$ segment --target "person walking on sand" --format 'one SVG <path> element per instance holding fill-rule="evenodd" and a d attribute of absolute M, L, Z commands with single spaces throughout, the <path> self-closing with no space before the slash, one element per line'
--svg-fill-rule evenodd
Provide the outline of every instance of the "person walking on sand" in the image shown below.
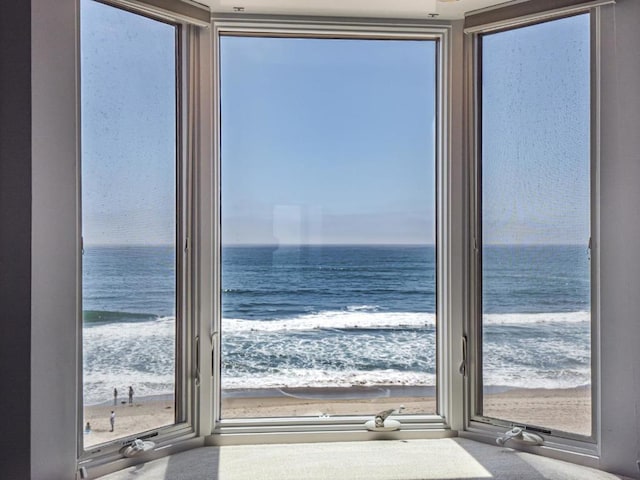
<path fill-rule="evenodd" d="M 114 406 L 118 405 L 117 404 L 117 399 L 118 393 L 117 388 L 114 388 L 113 392 L 114 402 Z"/>
<path fill-rule="evenodd" d="M 129 404 L 131 404 L 133 403 L 133 399 L 134 391 L 132 387 L 133 386 L 129 386 L 128 393 L 128 398 Z"/>
<path fill-rule="evenodd" d="M 116 416 L 114 411 L 112 409 L 110 416 L 110 422 L 111 428 L 110 432 L 112 432 L 114 431 L 115 423 L 115 416 Z"/>

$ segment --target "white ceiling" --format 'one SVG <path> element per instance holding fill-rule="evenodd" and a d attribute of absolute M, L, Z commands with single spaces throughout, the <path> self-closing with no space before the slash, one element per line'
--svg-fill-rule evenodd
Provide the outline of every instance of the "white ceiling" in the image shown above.
<path fill-rule="evenodd" d="M 434 18 L 448 20 L 464 18 L 464 13 L 506 2 L 504 0 L 198 0 L 199 2 L 210 6 L 213 12 L 220 13 L 229 13 L 242 8 L 246 14 L 279 14 L 341 16 L 406 18 Z"/>

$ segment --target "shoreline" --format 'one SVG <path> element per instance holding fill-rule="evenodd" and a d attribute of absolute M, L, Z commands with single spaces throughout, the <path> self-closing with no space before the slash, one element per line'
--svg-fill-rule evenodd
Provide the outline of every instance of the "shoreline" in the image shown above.
<path fill-rule="evenodd" d="M 134 403 L 148 403 L 148 402 L 173 400 L 175 394 L 171 393 L 165 393 L 163 394 L 139 395 L 134 396 Z M 88 407 L 114 407 L 113 400 L 100 402 L 90 403 L 84 403 L 85 408 Z M 128 395 L 123 395 L 122 397 L 118 396 L 117 406 L 124 406 L 128 404 Z"/>
<path fill-rule="evenodd" d="M 380 385 L 375 387 L 328 387 L 249 389 L 228 389 L 222 391 L 222 414 L 225 419 L 293 417 L 324 418 L 328 416 L 373 415 L 379 411 L 404 405 L 403 415 L 434 414 L 436 410 L 435 386 L 417 386 Z M 483 405 L 485 416 L 506 419 L 515 423 L 526 423 L 589 436 L 591 427 L 591 386 L 555 389 L 539 388 L 512 388 L 504 386 L 486 386 Z M 120 404 L 114 407 L 112 401 L 84 406 L 84 423 L 91 422 L 92 431 L 83 436 L 86 449 L 115 439 L 128 437 L 174 423 L 175 409 L 173 394 L 159 394 L 147 396 L 134 397 L 134 404 Z M 109 417 L 112 409 L 116 413 L 115 432 L 110 432 Z"/>
<path fill-rule="evenodd" d="M 290 387 L 248 388 L 230 388 L 222 390 L 222 399 L 241 398 L 249 398 L 262 397 L 267 398 L 290 397 L 302 399 L 332 399 L 351 400 L 377 398 L 385 398 L 403 396 L 420 396 L 424 397 L 435 396 L 436 387 L 432 386 L 379 385 L 355 385 L 342 387 L 338 386 L 333 387 Z"/>
<path fill-rule="evenodd" d="M 278 397 L 289 396 L 299 398 L 329 398 L 352 399 L 382 397 L 409 396 L 435 396 L 436 387 L 432 385 L 402 385 L 380 384 L 378 385 L 364 385 L 321 387 L 278 387 L 256 388 L 232 388 L 222 389 L 222 398 Z M 501 394 L 514 391 L 535 391 L 539 392 L 564 391 L 577 391 L 590 389 L 590 385 L 582 385 L 571 387 L 523 387 L 504 385 L 485 385 L 484 390 L 485 395 Z"/>

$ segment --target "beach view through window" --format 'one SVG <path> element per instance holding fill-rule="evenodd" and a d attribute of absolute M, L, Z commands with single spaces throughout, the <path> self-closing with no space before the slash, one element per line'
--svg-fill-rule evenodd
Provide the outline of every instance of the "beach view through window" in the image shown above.
<path fill-rule="evenodd" d="M 221 390 L 222 418 L 361 415 L 404 406 L 403 414 L 435 413 L 436 351 L 435 157 L 436 107 L 436 41 L 426 40 L 382 40 L 224 36 L 220 37 L 221 123 L 221 279 L 222 317 Z"/>
<path fill-rule="evenodd" d="M 83 443 L 85 448 L 119 438 L 175 423 L 176 288 L 176 27 L 90 0 L 81 0 L 82 218 L 83 251 L 82 262 Z"/>
<path fill-rule="evenodd" d="M 482 342 L 483 415 L 519 424 L 528 424 L 551 430 L 588 436 L 592 433 L 591 392 L 590 171 L 590 17 L 584 14 L 482 36 Z"/>

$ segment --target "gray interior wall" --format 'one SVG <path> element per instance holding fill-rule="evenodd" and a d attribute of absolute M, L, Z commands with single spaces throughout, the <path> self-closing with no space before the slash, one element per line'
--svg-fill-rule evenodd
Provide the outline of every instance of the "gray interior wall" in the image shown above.
<path fill-rule="evenodd" d="M 0 2 L 0 289 L 0 411 L 3 418 L 0 437 L 0 477 L 5 478 L 29 478 L 30 376 L 30 294 L 31 190 L 31 92 L 30 19 L 31 11 L 29 2 Z"/>
<path fill-rule="evenodd" d="M 77 166 L 76 49 L 77 13 L 75 0 L 32 0 L 32 40 L 33 44 L 32 85 L 33 119 L 32 166 L 33 170 L 32 269 L 31 405 L 31 479 L 74 479 L 76 462 L 77 388 L 76 320 L 78 306 L 77 271 L 79 250 L 77 224 L 78 204 L 76 190 Z"/>
<path fill-rule="evenodd" d="M 601 464 L 603 468 L 638 477 L 639 471 L 636 462 L 640 457 L 640 27 L 640 0 L 618 0 L 617 6 L 603 7 L 602 67 L 601 196 L 601 312 Z"/>

